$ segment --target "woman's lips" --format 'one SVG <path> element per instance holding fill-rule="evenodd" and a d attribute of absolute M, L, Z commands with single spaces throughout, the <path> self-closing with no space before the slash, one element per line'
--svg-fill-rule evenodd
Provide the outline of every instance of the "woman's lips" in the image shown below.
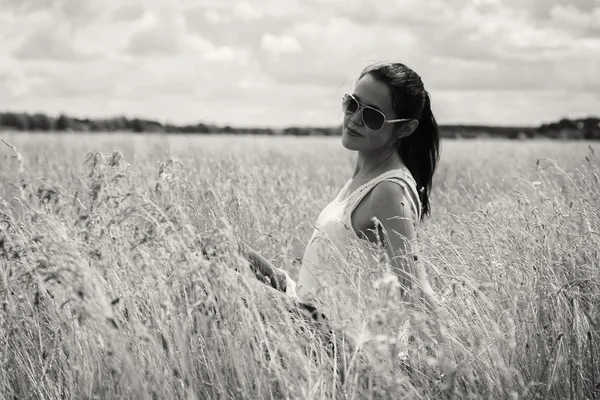
<path fill-rule="evenodd" d="M 355 136 L 363 136 L 361 135 L 347 126 L 346 127 L 346 128 L 350 134 L 354 135 Z"/>

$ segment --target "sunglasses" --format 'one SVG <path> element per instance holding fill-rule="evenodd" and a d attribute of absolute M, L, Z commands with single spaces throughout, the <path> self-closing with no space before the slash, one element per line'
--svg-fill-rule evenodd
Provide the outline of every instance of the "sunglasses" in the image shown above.
<path fill-rule="evenodd" d="M 380 111 L 374 108 L 360 103 L 352 94 L 345 94 L 343 98 L 342 109 L 345 115 L 349 116 L 353 115 L 362 109 L 362 118 L 363 122 L 370 130 L 377 131 L 381 130 L 386 123 L 404 122 L 412 120 L 410 119 L 404 119 L 386 120 L 385 115 Z"/>

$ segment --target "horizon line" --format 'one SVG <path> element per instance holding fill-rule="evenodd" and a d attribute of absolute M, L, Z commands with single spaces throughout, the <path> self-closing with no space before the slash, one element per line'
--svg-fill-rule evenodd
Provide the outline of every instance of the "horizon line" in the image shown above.
<path fill-rule="evenodd" d="M 233 129 L 237 128 L 244 129 L 270 129 L 274 130 L 292 128 L 319 128 L 334 129 L 342 124 L 322 124 L 318 125 L 314 124 L 291 124 L 283 126 L 275 125 L 238 124 L 232 123 L 219 123 L 212 121 L 205 121 L 199 120 L 192 122 L 175 122 L 168 119 L 152 119 L 148 117 L 137 115 L 128 115 L 124 113 L 107 116 L 76 116 L 62 111 L 57 114 L 53 114 L 40 111 L 28 111 L 0 110 L 0 114 L 6 114 L 43 115 L 53 119 L 57 119 L 61 116 L 80 121 L 85 120 L 108 120 L 122 118 L 129 120 L 136 120 L 158 123 L 164 126 L 168 125 L 176 127 L 193 126 L 204 125 L 219 128 L 229 127 Z M 454 127 L 458 126 L 479 127 L 490 127 L 521 128 L 528 129 L 537 128 L 545 125 L 557 123 L 563 120 L 571 120 L 600 119 L 600 115 L 587 115 L 583 116 L 564 116 L 558 117 L 551 121 L 541 121 L 536 124 L 491 124 L 479 122 L 438 122 L 438 126 L 443 127 Z"/>

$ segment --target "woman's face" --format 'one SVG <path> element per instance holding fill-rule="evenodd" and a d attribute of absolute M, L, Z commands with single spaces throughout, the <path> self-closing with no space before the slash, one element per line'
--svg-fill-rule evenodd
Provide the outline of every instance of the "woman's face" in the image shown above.
<path fill-rule="evenodd" d="M 394 136 L 394 129 L 397 124 L 385 123 L 381 130 L 377 131 L 373 131 L 366 126 L 362 119 L 362 109 L 350 116 L 344 114 L 342 128 L 342 143 L 347 149 L 364 152 L 392 147 L 397 140 Z M 392 103 L 390 89 L 386 84 L 374 78 L 368 73 L 359 80 L 352 94 L 360 103 L 377 109 L 385 115 L 386 120 L 394 119 L 396 118 L 392 108 Z"/>

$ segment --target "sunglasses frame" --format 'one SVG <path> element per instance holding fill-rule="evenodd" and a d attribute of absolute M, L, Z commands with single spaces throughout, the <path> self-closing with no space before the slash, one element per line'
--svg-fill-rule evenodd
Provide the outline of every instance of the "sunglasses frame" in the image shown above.
<path fill-rule="evenodd" d="M 385 114 L 379 110 L 367 105 L 363 104 L 359 101 L 351 94 L 346 94 L 341 98 L 343 103 L 347 96 L 353 99 L 358 105 L 358 107 L 356 111 L 348 115 L 343 109 L 344 114 L 351 117 L 361 110 L 368 109 L 372 110 L 383 116 L 383 123 L 379 129 L 373 129 L 368 126 L 364 119 L 364 111 L 361 112 L 361 118 L 365 126 L 369 129 L 373 131 L 380 131 L 384 127 L 386 123 L 390 123 L 403 122 L 411 121 L 413 119 L 397 119 L 387 120 Z"/>

